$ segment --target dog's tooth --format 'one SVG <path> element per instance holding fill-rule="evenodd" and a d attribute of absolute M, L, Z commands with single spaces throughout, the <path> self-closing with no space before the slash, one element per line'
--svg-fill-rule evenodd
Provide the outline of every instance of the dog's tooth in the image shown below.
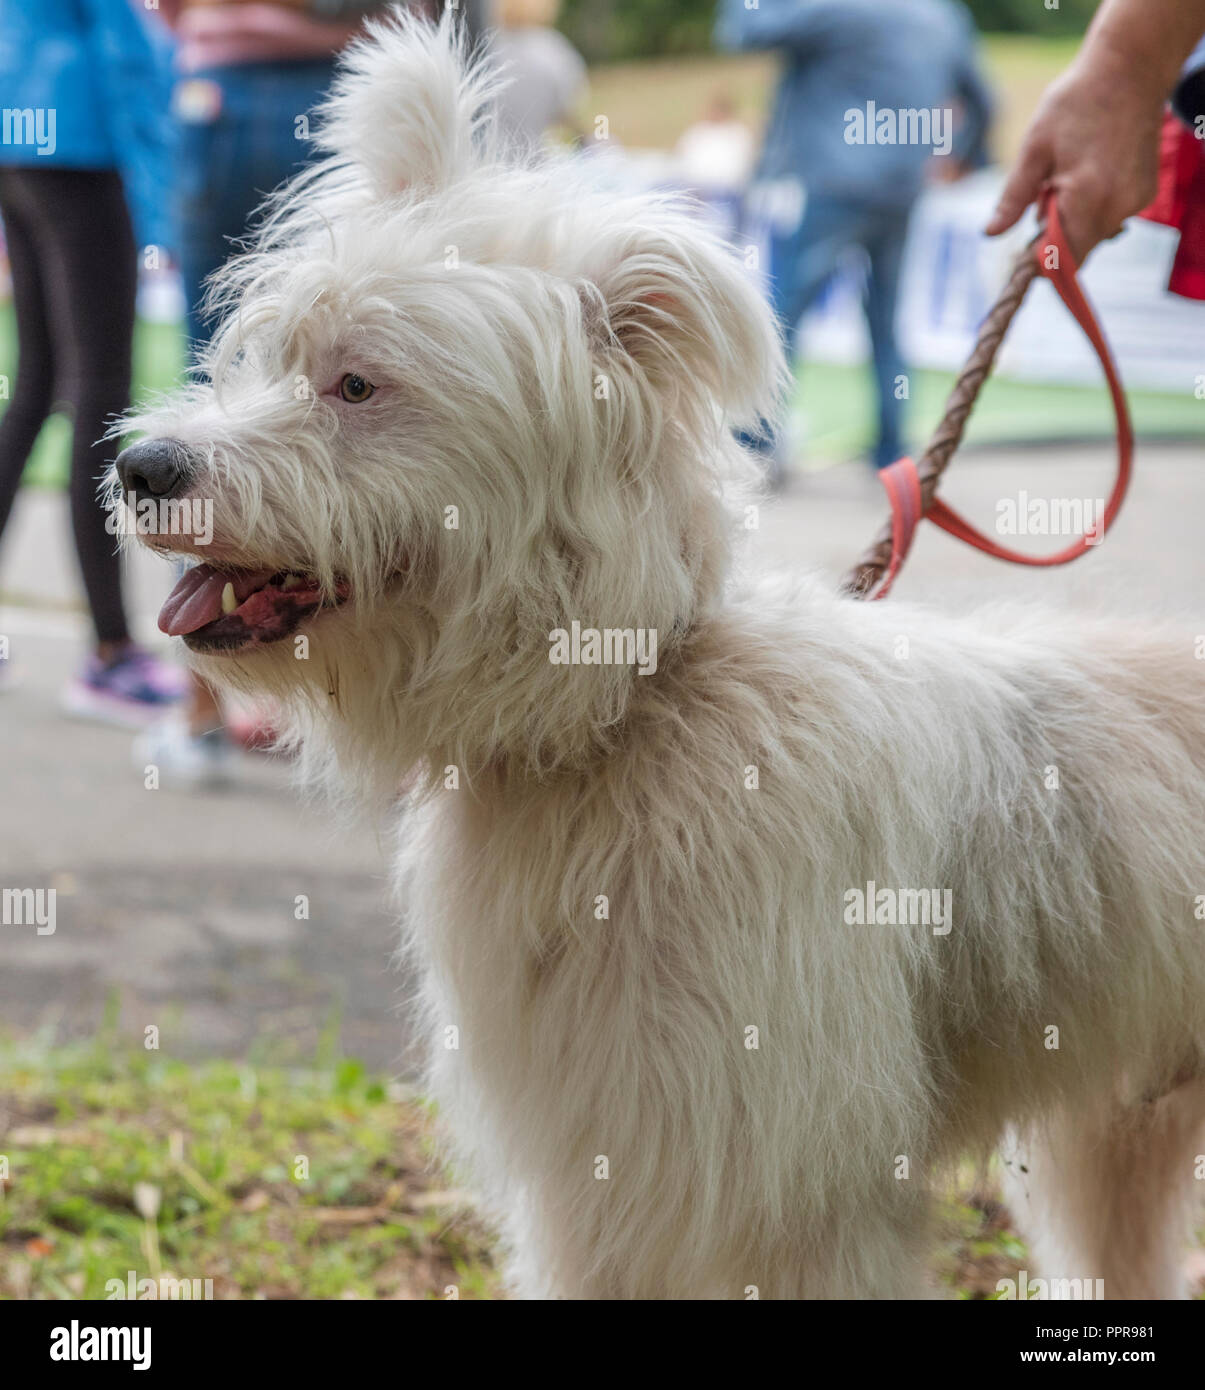
<path fill-rule="evenodd" d="M 222 612 L 225 614 L 233 613 L 238 607 L 238 602 L 232 582 L 227 582 L 222 590 L 221 601 Z"/>
<path fill-rule="evenodd" d="M 294 589 L 301 586 L 303 582 L 299 575 L 290 574 L 286 576 L 281 587 L 286 591 Z"/>

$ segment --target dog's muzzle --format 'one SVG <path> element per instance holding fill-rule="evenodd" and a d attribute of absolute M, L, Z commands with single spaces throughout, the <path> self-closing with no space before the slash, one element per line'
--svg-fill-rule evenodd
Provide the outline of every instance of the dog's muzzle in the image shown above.
<path fill-rule="evenodd" d="M 189 451 L 181 441 L 165 438 L 143 439 L 124 449 L 115 460 L 116 471 L 125 494 L 135 493 L 140 496 L 168 499 L 178 497 L 187 491 L 194 477 L 193 461 Z"/>

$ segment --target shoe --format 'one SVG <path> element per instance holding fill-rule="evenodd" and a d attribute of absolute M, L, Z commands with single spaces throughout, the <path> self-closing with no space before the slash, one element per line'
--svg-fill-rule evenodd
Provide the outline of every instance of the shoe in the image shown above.
<path fill-rule="evenodd" d="M 200 734 L 192 733 L 180 712 L 174 712 L 142 732 L 134 741 L 132 748 L 133 763 L 140 773 L 153 764 L 159 771 L 161 785 L 191 790 L 222 785 L 230 782 L 235 758 L 235 749 L 224 728 L 218 727 Z"/>
<path fill-rule="evenodd" d="M 181 671 L 132 646 L 107 665 L 95 656 L 90 657 L 82 673 L 64 689 L 61 699 L 62 709 L 70 715 L 127 728 L 141 728 L 160 717 L 184 695 L 185 683 Z"/>
<path fill-rule="evenodd" d="M 5 655 L 0 655 L 0 695 L 14 688 L 17 682 L 12 665 L 11 658 Z"/>
<path fill-rule="evenodd" d="M 281 751 L 279 747 L 280 733 L 277 722 L 278 712 L 273 703 L 268 702 L 245 708 L 232 701 L 224 709 L 226 729 L 230 741 L 246 752 L 251 752 L 279 755 Z"/>

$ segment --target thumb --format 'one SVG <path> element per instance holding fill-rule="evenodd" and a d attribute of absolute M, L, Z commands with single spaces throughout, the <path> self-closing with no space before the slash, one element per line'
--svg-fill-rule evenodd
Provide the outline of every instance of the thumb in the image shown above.
<path fill-rule="evenodd" d="M 1048 148 L 1042 145 L 1029 143 L 1024 149 L 1002 192 L 995 211 L 985 229 L 987 235 L 996 236 L 1014 226 L 1028 206 L 1036 200 L 1052 168 L 1052 162 Z"/>

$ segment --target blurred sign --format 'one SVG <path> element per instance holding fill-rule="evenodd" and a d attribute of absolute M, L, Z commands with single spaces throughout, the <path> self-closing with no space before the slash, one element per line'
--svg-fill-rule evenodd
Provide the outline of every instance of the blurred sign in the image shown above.
<path fill-rule="evenodd" d="M 1007 239 L 992 241 L 981 236 L 1003 182 L 999 171 L 987 171 L 955 185 L 934 187 L 923 195 L 913 213 L 905 256 L 898 324 L 903 355 L 915 366 L 957 370 L 971 352 L 978 326 L 1002 285 L 1015 255 L 1036 230 L 1032 219 Z M 1198 376 L 1205 378 L 1205 304 L 1169 295 L 1165 289 L 1179 234 L 1169 229 L 1134 219 L 1120 237 L 1096 249 L 1082 273 L 1082 283 L 1101 320 L 1128 387 L 1193 394 Z M 1036 282 L 1008 333 L 996 368 L 998 375 L 1060 384 L 1094 384 L 1101 379 L 1099 363 L 1086 339 L 1049 284 Z M 814 311 L 802 321 L 800 346 L 806 357 L 832 361 L 861 361 L 869 352 L 860 306 L 865 265 L 856 250 Z"/>

